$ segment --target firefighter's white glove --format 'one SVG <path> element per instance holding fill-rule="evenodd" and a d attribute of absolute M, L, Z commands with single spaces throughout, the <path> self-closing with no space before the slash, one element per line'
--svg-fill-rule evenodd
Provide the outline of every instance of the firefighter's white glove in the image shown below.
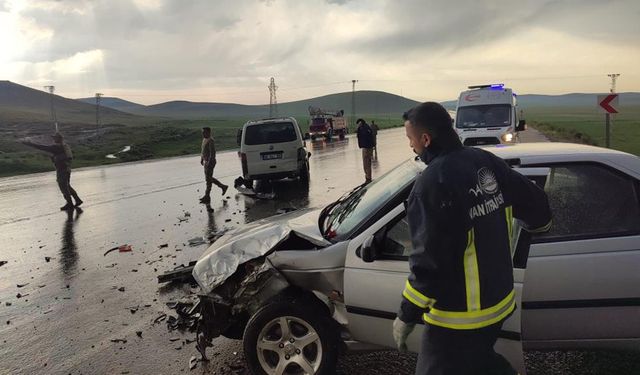
<path fill-rule="evenodd" d="M 402 352 L 407 351 L 406 341 L 409 335 L 411 334 L 415 327 L 415 324 L 409 324 L 404 322 L 398 318 L 396 318 L 393 323 L 393 336 L 398 349 L 398 350 Z"/>

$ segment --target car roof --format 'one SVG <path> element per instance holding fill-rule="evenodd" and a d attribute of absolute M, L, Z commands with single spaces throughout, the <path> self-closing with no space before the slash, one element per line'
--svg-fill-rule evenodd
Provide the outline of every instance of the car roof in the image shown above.
<path fill-rule="evenodd" d="M 268 118 L 256 120 L 251 120 L 246 123 L 246 125 L 267 124 L 265 123 L 282 122 L 284 121 L 289 122 L 295 122 L 295 120 L 291 117 L 279 117 L 275 118 Z"/>
<path fill-rule="evenodd" d="M 523 165 L 530 164 L 557 162 L 596 162 L 610 165 L 622 170 L 636 177 L 640 177 L 640 157 L 625 152 L 594 146 L 582 144 L 554 142 L 540 142 L 538 143 L 521 143 L 513 145 L 495 145 L 482 148 L 504 159 L 519 159 Z"/>

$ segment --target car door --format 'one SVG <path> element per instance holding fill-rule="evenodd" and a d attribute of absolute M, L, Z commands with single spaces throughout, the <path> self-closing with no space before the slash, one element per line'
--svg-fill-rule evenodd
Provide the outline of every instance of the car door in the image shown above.
<path fill-rule="evenodd" d="M 348 247 L 345 267 L 344 282 L 345 301 L 350 332 L 355 340 L 390 347 L 395 347 L 392 335 L 392 323 L 402 299 L 402 290 L 409 274 L 408 257 L 411 247 L 411 240 L 404 205 L 398 205 L 380 220 L 352 240 Z M 525 373 L 524 361 L 520 336 L 520 308 L 516 310 L 503 326 L 501 337 L 496 344 L 496 350 L 505 356 L 521 374 Z M 520 305 L 528 254 L 530 237 L 522 233 L 516 221 L 514 228 L 514 286 L 516 290 L 516 303 Z M 519 171 L 543 186 L 548 172 L 547 168 L 533 168 Z M 407 344 L 410 351 L 419 352 L 420 339 L 424 326 L 418 325 L 413 334 L 409 336 Z M 375 255 L 374 262 L 364 256 L 364 249 L 371 241 L 378 242 L 379 253 Z"/>
<path fill-rule="evenodd" d="M 530 255 L 523 301 L 523 338 L 527 348 L 625 347 L 637 349 L 640 339 L 640 275 L 640 212 L 638 180 L 611 167 L 597 163 L 558 163 L 549 165 L 551 170 L 546 189 L 553 215 L 552 228 L 548 233 L 534 236 Z"/>

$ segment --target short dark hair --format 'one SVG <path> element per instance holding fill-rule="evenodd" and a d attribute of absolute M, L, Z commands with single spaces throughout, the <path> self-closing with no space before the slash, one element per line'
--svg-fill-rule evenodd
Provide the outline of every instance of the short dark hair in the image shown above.
<path fill-rule="evenodd" d="M 360 118 L 356 120 L 356 124 L 365 123 L 366 123 L 364 119 Z"/>
<path fill-rule="evenodd" d="M 210 132 L 211 130 L 211 128 L 209 127 L 202 127 L 203 132 L 204 131 L 206 131 Z"/>
<path fill-rule="evenodd" d="M 447 110 L 440 104 L 436 102 L 425 102 L 409 110 L 403 114 L 403 120 L 408 121 L 413 125 L 427 132 L 432 138 L 437 139 L 444 135 L 453 131 L 452 126 L 452 120 Z"/>

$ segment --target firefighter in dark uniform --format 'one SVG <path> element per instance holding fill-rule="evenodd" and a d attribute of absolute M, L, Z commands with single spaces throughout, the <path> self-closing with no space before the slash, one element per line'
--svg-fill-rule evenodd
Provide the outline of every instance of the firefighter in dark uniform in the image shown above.
<path fill-rule="evenodd" d="M 407 202 L 407 213 L 413 249 L 409 259 L 411 273 L 406 283 L 398 316 L 393 325 L 394 338 L 400 350 L 406 350 L 406 339 L 421 318 L 426 323 L 415 374 L 425 375 L 516 374 L 515 370 L 493 348 L 503 323 L 516 308 L 511 253 L 512 217 L 520 219 L 527 231 L 534 232 L 548 230 L 551 224 L 551 216 L 546 194 L 527 178 L 511 169 L 503 160 L 484 150 L 463 146 L 451 125 L 451 119 L 447 111 L 439 103 L 427 102 L 417 106 L 404 115 L 406 133 L 412 148 L 428 166 L 417 178 Z"/>

